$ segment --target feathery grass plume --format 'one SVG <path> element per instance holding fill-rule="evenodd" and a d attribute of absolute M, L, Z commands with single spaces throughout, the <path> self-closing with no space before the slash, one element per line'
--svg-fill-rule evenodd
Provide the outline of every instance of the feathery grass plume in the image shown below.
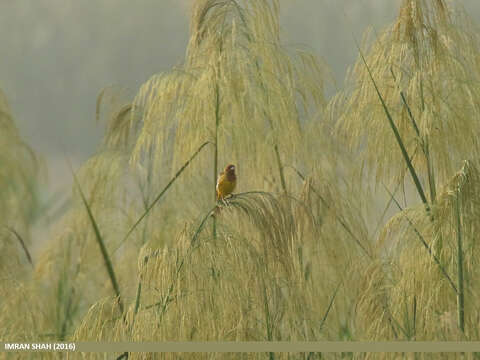
<path fill-rule="evenodd" d="M 88 214 L 90 224 L 93 229 L 95 233 L 95 237 L 99 246 L 106 269 L 108 273 L 111 284 L 115 293 L 120 311 L 123 316 L 124 310 L 123 303 L 120 290 L 110 256 L 105 245 L 105 241 L 102 235 L 97 222 L 92 212 L 92 210 L 86 199 L 83 191 L 77 177 L 74 172 L 72 167 L 71 170 L 74 180 L 74 182 L 79 193 L 82 201 Z"/>
<path fill-rule="evenodd" d="M 120 242 L 122 235 L 126 232 L 143 208 L 142 197 L 137 180 L 144 174 L 140 171 L 136 174 L 128 165 L 128 146 L 132 135 L 126 133 L 124 123 L 126 116 L 116 99 L 115 94 L 118 89 L 110 89 L 102 92 L 97 103 L 97 118 L 101 120 L 105 113 L 108 132 L 99 151 L 80 167 L 76 176 L 103 240 L 105 248 L 114 266 L 120 288 L 128 296 L 136 279 L 129 269 L 128 263 L 135 259 L 137 250 L 144 242 L 142 231 L 138 231 L 130 238 L 131 242 L 123 247 L 121 252 L 113 255 L 113 251 Z M 111 296 L 113 292 L 97 241 L 97 236 L 89 214 L 86 210 L 77 186 L 73 186 L 70 208 L 56 225 L 52 240 L 42 251 L 36 270 L 36 280 L 40 285 L 39 293 L 45 305 L 43 312 L 50 323 L 44 332 L 52 333 L 55 339 L 64 339 L 72 335 L 81 318 L 91 305 L 103 296 Z M 109 98 L 109 107 L 101 106 Z"/>
<path fill-rule="evenodd" d="M 2 324 L 0 331 L 0 338 L 10 341 L 28 342 L 34 339 L 39 339 L 40 329 L 44 328 L 44 324 L 48 321 L 42 312 L 42 306 L 37 297 L 32 296 L 32 294 L 38 295 L 38 289 L 32 282 L 28 282 L 23 279 L 7 278 L 2 271 L 0 283 L 0 295 L 2 300 L 0 304 L 0 320 Z"/>
<path fill-rule="evenodd" d="M 5 95 L 0 90 L 0 299 L 0 321 L 2 325 L 0 332 L 0 338 L 15 341 L 27 341 L 35 335 L 42 318 L 37 301 L 31 296 L 33 287 L 29 279 L 34 261 L 30 252 L 32 227 L 39 215 L 40 203 L 38 195 L 38 187 L 42 170 L 42 165 L 40 160 L 33 151 L 22 139 L 15 125 L 13 116 Z"/>
<path fill-rule="evenodd" d="M 136 139 L 138 128 L 132 126 L 135 122 L 138 126 L 138 113 L 136 118 L 132 112 L 133 108 L 130 91 L 124 88 L 117 86 L 110 86 L 101 90 L 97 97 L 96 108 L 96 119 L 97 123 L 104 123 L 106 127 L 103 142 L 104 148 L 121 150 L 126 151 L 131 151 Z"/>
<path fill-rule="evenodd" d="M 336 302 L 337 291 L 347 297 L 352 293 L 340 283 L 359 273 L 357 264 L 340 264 L 331 256 L 338 233 L 318 233 L 313 215 L 303 201 L 284 196 L 280 197 L 264 192 L 240 193 L 227 201 L 220 213 L 216 238 L 212 237 L 209 227 L 204 227 L 197 237 L 198 225 L 193 224 L 181 231 L 173 245 L 154 250 L 147 244 L 139 255 L 138 263 L 142 287 L 140 304 L 131 328 L 109 311 L 113 300 L 98 302 L 85 317 L 75 336 L 75 340 L 140 340 L 144 341 L 215 340 L 229 341 L 248 340 L 292 340 L 309 341 L 335 338 L 347 315 L 348 305 L 354 304 L 353 299 Z M 128 318 L 132 317 L 136 307 L 136 299 L 132 298 Z M 360 252 L 354 248 L 349 253 Z"/>
<path fill-rule="evenodd" d="M 435 200 L 436 188 L 450 177 L 463 159 L 479 151 L 478 134 L 480 130 L 480 124 L 475 120 L 480 112 L 479 104 L 475 100 L 480 94 L 480 73 L 477 60 L 480 49 L 480 36 L 474 25 L 457 2 L 442 0 L 404 0 L 401 4 L 399 15 L 393 24 L 372 40 L 371 33 L 366 36 L 373 43 L 364 56 L 395 123 L 409 156 L 416 155 L 412 160 L 414 167 L 430 190 L 430 203 Z M 348 77 L 348 88 L 337 95 L 330 105 L 331 111 L 339 113 L 337 128 L 353 146 L 365 145 L 367 163 L 375 170 L 377 181 L 384 180 L 389 181 L 394 177 L 404 178 L 405 164 L 365 66 L 359 58 Z"/>
<path fill-rule="evenodd" d="M 48 313 L 58 326 L 56 336 L 63 334 L 71 335 L 86 310 L 102 296 L 111 296 L 113 292 L 107 272 L 104 265 L 104 259 L 98 247 L 98 235 L 92 225 L 91 219 L 76 188 L 74 188 L 71 208 L 60 222 L 53 240 L 43 252 L 37 270 L 37 278 L 46 288 L 43 294 L 47 300 L 44 312 Z M 136 190 L 128 180 L 128 160 L 117 153 L 107 151 L 89 160 L 80 170 L 77 175 L 92 215 L 98 227 L 106 251 L 114 267 L 119 287 L 123 290 L 121 295 L 130 296 L 136 279 L 129 264 L 136 259 L 137 250 L 143 243 L 142 230 L 131 235 L 130 242 L 124 245 L 121 251 L 114 253 L 114 251 L 142 208 L 141 197 L 135 198 L 128 193 L 129 188 Z M 62 330 L 66 325 L 68 330 Z"/>
<path fill-rule="evenodd" d="M 306 179 L 304 189 L 300 197 L 315 219 L 316 229 L 319 244 L 316 251 L 320 251 L 322 255 L 321 259 L 313 260 L 320 262 L 319 266 L 325 281 L 337 283 L 337 291 L 329 293 L 334 302 L 332 313 L 335 323 L 328 324 L 327 329 L 322 331 L 325 340 L 358 340 L 364 338 L 360 326 L 356 323 L 357 305 L 358 297 L 363 294 L 363 284 L 370 276 L 369 270 L 380 254 L 373 246 L 372 236 L 375 217 L 370 206 L 374 203 L 368 188 L 362 180 L 362 171 L 356 172 L 353 163 L 348 172 L 341 177 L 338 169 L 330 169 L 326 167 L 314 169 L 313 174 Z"/>
<path fill-rule="evenodd" d="M 477 328 L 477 320 L 480 315 L 476 299 L 480 289 L 475 280 L 478 276 L 478 248 L 475 244 L 480 225 L 478 221 L 480 213 L 480 176 L 478 161 L 468 160 L 450 181 L 443 188 L 432 211 L 435 218 L 435 224 L 421 208 L 410 208 L 404 210 L 390 220 L 384 229 L 380 239 L 380 247 L 388 241 L 393 243 L 388 253 L 389 271 L 381 272 L 382 276 L 372 276 L 371 281 L 380 282 L 386 290 L 384 297 L 388 299 L 390 312 L 397 323 L 397 336 L 401 339 L 430 340 L 478 340 L 479 334 Z M 367 287 L 359 307 L 365 317 L 379 319 L 380 314 L 384 314 L 380 296 Z M 391 340 L 392 334 L 386 322 L 375 321 L 368 323 L 367 338 Z M 443 239 L 444 245 L 441 257 L 434 259 L 426 247 L 432 248 L 438 239 Z M 461 246 L 458 246 L 458 236 L 461 236 Z"/>
<path fill-rule="evenodd" d="M 13 117 L 5 95 L 0 89 L 0 251 L 0 272 L 5 275 L 10 272 L 18 279 L 18 274 L 13 274 L 23 266 L 19 266 L 31 261 L 28 249 L 30 245 L 30 234 L 31 228 L 38 215 L 39 206 L 38 185 L 42 169 L 40 160 L 33 151 L 22 139 L 15 125 Z"/>
<path fill-rule="evenodd" d="M 238 164 L 239 171 L 265 171 L 271 174 L 278 187 L 284 163 L 293 162 L 305 119 L 315 106 L 322 106 L 325 102 L 323 95 L 323 69 L 318 59 L 303 51 L 286 51 L 279 39 L 278 10 L 279 4 L 277 0 L 238 1 L 202 0 L 194 2 L 191 19 L 191 34 L 185 64 L 166 73 L 153 76 L 140 90 L 134 104 L 143 110 L 142 125 L 132 160 L 138 163 L 146 150 L 154 146 L 156 162 L 177 165 L 184 162 L 201 142 L 210 141 L 215 144 L 218 157 L 217 162 L 206 157 L 195 167 L 202 177 L 214 165 L 229 162 Z M 260 183 L 257 177 L 242 180 L 253 188 Z"/>
<path fill-rule="evenodd" d="M 15 125 L 13 117 L 5 95 L 0 90 L 0 251 L 0 272 L 5 275 L 5 271 L 13 274 L 22 267 L 14 266 L 14 264 L 20 265 L 29 262 L 30 231 L 33 223 L 38 215 L 39 204 L 38 193 L 38 184 L 41 167 L 40 160 L 22 139 Z M 13 275 L 18 279 L 18 274 Z"/>
<path fill-rule="evenodd" d="M 475 242 L 480 229 L 480 224 L 478 220 L 480 215 L 480 173 L 478 160 L 465 160 L 462 167 L 445 187 L 439 198 L 438 216 L 442 224 L 441 231 L 444 238 L 448 238 L 449 252 L 445 257 L 453 266 L 452 273 L 456 279 L 458 291 L 457 295 L 458 327 L 465 332 L 466 338 L 480 338 L 475 323 L 480 314 L 475 297 L 480 290 L 475 279 L 479 277 L 478 264 L 479 252 Z"/>
<path fill-rule="evenodd" d="M 135 118 L 135 114 L 130 114 L 130 105 L 117 101 L 123 97 L 116 94 L 117 89 L 110 88 L 100 94 L 97 103 L 97 119 L 106 118 L 107 130 L 103 144 L 95 155 L 82 165 L 76 176 L 84 195 L 80 196 L 79 187 L 74 187 L 71 207 L 59 224 L 57 233 L 50 245 L 43 253 L 37 272 L 38 281 L 45 282 L 48 278 L 47 290 L 43 292 L 49 306 L 45 310 L 52 322 L 56 324 L 55 335 L 58 339 L 66 335 L 71 335 L 88 308 L 101 297 L 112 296 L 112 290 L 104 265 L 104 258 L 98 248 L 98 233 L 100 233 L 104 249 L 110 259 L 109 264 L 114 267 L 117 286 L 122 289 L 122 298 L 133 296 L 137 280 L 131 269 L 132 261 L 136 262 L 138 251 L 147 240 L 157 245 L 172 241 L 168 236 L 176 231 L 167 211 L 160 206 L 151 208 L 151 204 L 158 199 L 160 179 L 155 179 L 150 160 L 132 167 L 128 162 L 136 134 L 130 125 Z M 154 219 L 157 225 L 162 226 L 162 232 L 150 231 L 150 219 Z M 102 102 L 110 100 L 109 106 L 102 106 Z M 88 206 L 90 212 L 85 211 L 84 199 Z M 93 227 L 92 216 L 99 231 Z M 140 224 L 136 224 L 142 214 L 143 218 Z M 128 242 L 123 241 L 128 232 Z M 204 144 L 197 152 L 203 149 Z"/>

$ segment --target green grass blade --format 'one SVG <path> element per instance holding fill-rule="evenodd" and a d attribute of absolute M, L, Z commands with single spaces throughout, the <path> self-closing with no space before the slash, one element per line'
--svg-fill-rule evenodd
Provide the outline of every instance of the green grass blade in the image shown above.
<path fill-rule="evenodd" d="M 213 180 L 214 200 L 216 203 L 217 199 L 216 187 L 218 172 L 218 137 L 220 121 L 220 98 L 218 82 L 216 78 L 215 89 L 215 140 L 214 147 L 213 172 L 214 170 L 213 176 Z M 216 218 L 213 216 L 212 227 L 213 238 L 216 239 Z"/>
<path fill-rule="evenodd" d="M 28 261 L 31 265 L 32 267 L 34 266 L 33 263 L 32 258 L 25 243 L 23 239 L 16 230 L 10 227 L 6 226 L 7 230 L 9 230 L 16 238 L 19 242 L 25 254 Z"/>
<path fill-rule="evenodd" d="M 192 238 L 191 245 L 193 246 L 196 242 L 207 221 L 209 218 L 213 213 L 217 207 L 219 205 L 216 205 L 210 209 L 204 217 L 201 222 L 194 234 L 194 235 Z M 213 217 L 214 222 L 215 221 L 215 217 Z"/>
<path fill-rule="evenodd" d="M 332 307 L 337 294 L 340 287 L 343 281 L 343 279 L 337 286 L 330 300 L 329 304 L 325 313 L 323 317 L 319 327 L 319 330 L 320 332 L 323 327 L 324 323 L 325 323 L 330 311 Z"/>
<path fill-rule="evenodd" d="M 373 237 L 377 233 L 380 228 L 382 222 L 386 213 L 390 207 L 391 203 L 393 202 L 393 198 L 391 196 L 384 210 L 381 215 L 374 232 L 373 233 Z M 398 189 L 402 183 L 402 181 L 399 181 L 394 191 L 393 190 L 393 195 L 395 195 L 397 193 Z M 410 157 L 411 162 L 416 155 L 417 153 L 416 149 L 415 151 L 411 158 Z M 404 171 L 408 171 L 406 167 Z M 404 193 L 404 199 L 405 197 L 405 191 Z M 402 177 L 403 179 L 403 174 Z"/>
<path fill-rule="evenodd" d="M 279 145 L 275 144 L 274 147 L 275 154 L 278 168 L 279 170 L 279 174 L 283 191 L 285 193 L 287 193 L 287 187 L 285 178 L 284 171 L 281 160 L 278 146 Z"/>
<path fill-rule="evenodd" d="M 428 203 L 422 186 L 415 170 L 411 162 L 402 139 L 396 126 L 393 120 L 386 104 L 380 92 L 371 72 L 371 70 L 367 63 L 362 51 L 356 39 L 355 40 L 356 45 L 362 60 L 368 72 L 370 78 L 373 84 L 386 115 L 393 133 L 402 153 L 404 159 L 406 163 L 415 185 L 418 193 L 422 201 L 427 207 L 429 209 Z"/>
<path fill-rule="evenodd" d="M 201 151 L 206 145 L 211 142 L 207 141 L 202 144 L 195 152 L 185 164 L 179 169 L 175 175 L 147 208 L 144 212 L 130 229 L 124 237 L 117 247 L 113 252 L 114 253 L 119 249 L 128 238 L 131 234 L 141 222 L 148 214 L 155 205 L 172 185 L 181 174 L 189 165 L 193 160 Z"/>
<path fill-rule="evenodd" d="M 410 119 L 412 123 L 412 125 L 419 140 L 424 154 L 427 162 L 428 175 L 428 179 L 430 188 L 430 198 L 433 203 L 436 197 L 435 179 L 434 170 L 431 157 L 430 155 L 428 141 L 426 141 L 421 137 L 420 132 L 414 117 L 411 109 L 407 102 L 405 95 L 403 91 L 399 89 L 401 98 L 404 105 L 407 110 Z M 390 70 L 393 78 L 396 83 L 396 78 L 392 68 Z M 422 103 L 423 101 L 423 90 L 422 92 Z"/>
<path fill-rule="evenodd" d="M 140 301 L 142 285 L 142 280 L 140 279 L 139 278 L 137 290 L 135 303 L 134 314 L 135 315 L 137 314 L 140 306 Z"/>
<path fill-rule="evenodd" d="M 90 207 L 83 192 L 77 177 L 76 176 L 70 163 L 69 162 L 70 167 L 74 180 L 76 186 L 80 194 L 83 204 L 84 204 L 93 229 L 95 234 L 95 237 L 100 248 L 101 253 L 112 285 L 116 296 L 118 300 L 118 305 L 122 314 L 123 314 L 124 310 L 123 303 L 121 299 L 121 295 L 118 283 L 115 274 L 112 263 L 105 245 L 104 241 L 97 223 L 94 217 Z"/>
<path fill-rule="evenodd" d="M 461 193 L 457 192 L 456 201 L 456 214 L 457 236 L 457 271 L 458 283 L 457 304 L 458 326 L 463 333 L 465 331 L 464 320 L 464 287 L 463 264 L 463 260 L 462 237 L 461 224 L 460 201 L 459 195 Z"/>
<path fill-rule="evenodd" d="M 424 145 L 423 140 L 421 137 L 420 132 L 414 117 L 411 109 L 406 100 L 406 98 L 403 91 L 399 88 L 400 95 L 403 103 L 405 107 L 406 108 L 413 127 L 417 136 L 419 139 L 422 146 Z M 395 82 L 396 82 L 396 77 L 394 73 L 392 68 L 390 68 L 390 71 Z"/>

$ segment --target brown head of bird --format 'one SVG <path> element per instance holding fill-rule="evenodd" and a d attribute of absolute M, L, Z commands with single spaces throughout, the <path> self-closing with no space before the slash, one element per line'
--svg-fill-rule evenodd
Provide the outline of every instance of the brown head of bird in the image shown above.
<path fill-rule="evenodd" d="M 236 165 L 230 164 L 228 165 L 227 165 L 224 171 L 227 176 L 227 180 L 232 182 L 236 181 L 235 166 Z"/>

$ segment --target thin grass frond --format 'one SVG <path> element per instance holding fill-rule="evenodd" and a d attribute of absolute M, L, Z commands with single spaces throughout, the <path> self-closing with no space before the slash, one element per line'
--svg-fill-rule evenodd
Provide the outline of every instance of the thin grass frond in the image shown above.
<path fill-rule="evenodd" d="M 480 47 L 480 38 L 475 26 L 460 5 L 455 2 L 418 0 L 414 1 L 404 0 L 396 21 L 376 37 L 366 34 L 365 47 L 365 60 L 390 112 L 408 154 L 412 154 L 418 146 L 429 153 L 415 158 L 412 164 L 422 181 L 431 182 L 432 191 L 439 184 L 445 183 L 452 175 L 462 160 L 479 151 L 478 133 L 480 129 L 477 121 L 480 108 L 474 100 L 479 93 L 480 74 L 476 60 Z M 354 148 L 364 147 L 366 157 L 370 166 L 374 168 L 377 181 L 383 180 L 389 183 L 395 177 L 402 176 L 403 153 L 395 146 L 396 140 L 391 134 L 391 125 L 384 122 L 383 107 L 378 101 L 378 95 L 371 81 L 369 72 L 360 57 L 349 74 L 346 89 L 335 97 L 330 104 L 330 111 L 338 116 L 337 129 Z M 416 125 L 412 126 L 413 117 Z"/>
<path fill-rule="evenodd" d="M 123 315 L 124 309 L 123 304 L 119 287 L 113 267 L 112 262 L 109 255 L 99 228 L 97 223 L 86 198 L 82 190 L 79 182 L 72 168 L 71 168 L 75 183 L 77 187 L 84 205 L 87 212 L 93 229 L 95 233 L 96 239 L 101 251 L 102 255 L 109 277 L 113 288 L 117 297 L 119 309 Z"/>

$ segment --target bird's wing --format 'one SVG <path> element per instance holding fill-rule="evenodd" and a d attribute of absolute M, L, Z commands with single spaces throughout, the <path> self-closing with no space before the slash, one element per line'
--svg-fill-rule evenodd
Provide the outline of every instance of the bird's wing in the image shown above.
<path fill-rule="evenodd" d="M 224 174 L 223 170 L 219 175 L 217 179 L 216 186 L 217 192 L 218 190 L 219 184 Z"/>

